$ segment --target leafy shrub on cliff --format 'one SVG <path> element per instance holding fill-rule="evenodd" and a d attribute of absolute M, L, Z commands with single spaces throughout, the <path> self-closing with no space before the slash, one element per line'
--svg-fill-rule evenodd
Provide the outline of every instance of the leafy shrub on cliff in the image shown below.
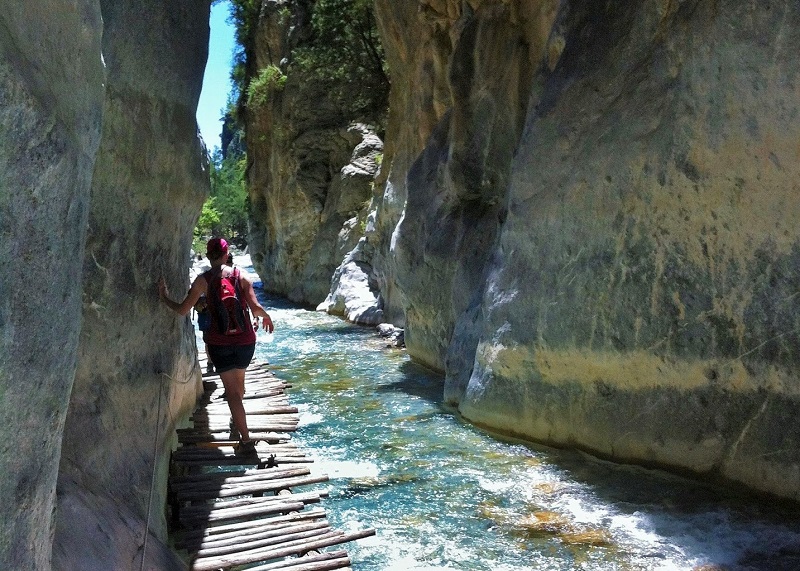
<path fill-rule="evenodd" d="M 265 68 L 261 69 L 255 77 L 250 82 L 247 88 L 247 106 L 254 110 L 266 104 L 271 94 L 284 88 L 287 78 L 276 65 L 270 65 Z"/>
<path fill-rule="evenodd" d="M 325 108 L 334 110 L 344 123 L 357 120 L 383 124 L 387 112 L 389 84 L 384 55 L 374 17 L 372 0 L 309 0 L 305 2 L 277 2 L 262 6 L 261 0 L 231 0 L 231 22 L 235 25 L 237 46 L 231 76 L 239 101 L 239 113 L 244 106 L 253 111 L 267 102 L 271 93 L 284 87 L 287 79 L 300 90 L 299 98 L 316 101 L 323 97 L 328 103 Z M 292 46 L 289 56 L 280 67 L 272 64 L 260 70 L 253 69 L 255 58 L 253 52 L 257 27 L 269 10 L 275 10 L 274 17 L 286 34 L 295 33 L 295 38 L 286 43 Z M 275 59 L 284 55 L 274 54 Z"/>

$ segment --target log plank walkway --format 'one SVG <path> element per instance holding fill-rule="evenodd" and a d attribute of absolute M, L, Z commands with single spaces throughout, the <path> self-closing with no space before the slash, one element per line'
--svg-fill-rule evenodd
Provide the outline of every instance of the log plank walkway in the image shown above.
<path fill-rule="evenodd" d="M 211 571 L 232 569 L 246 566 L 247 571 L 323 571 L 350 568 L 350 560 L 345 550 L 320 551 L 325 548 L 376 535 L 373 528 L 347 534 L 330 528 L 324 509 L 307 506 L 319 503 L 328 494 L 323 490 L 294 493 L 296 487 L 327 482 L 328 476 L 312 475 L 309 465 L 312 461 L 290 440 L 299 423 L 298 409 L 290 405 L 284 390 L 290 386 L 273 376 L 266 364 L 254 361 L 247 370 L 244 402 L 251 438 L 258 440 L 257 456 L 237 456 L 234 452 L 229 410 L 222 396 L 223 388 L 218 375 L 203 374 L 204 392 L 191 418 L 194 427 L 178 430 L 179 448 L 172 454 L 168 494 L 171 512 L 171 525 L 177 549 L 187 551 L 192 571 Z M 205 370 L 205 358 L 201 357 L 199 365 Z"/>

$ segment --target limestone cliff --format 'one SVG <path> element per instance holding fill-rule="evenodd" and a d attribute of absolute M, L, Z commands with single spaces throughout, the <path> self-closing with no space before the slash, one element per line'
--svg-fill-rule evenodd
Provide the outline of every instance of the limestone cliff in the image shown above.
<path fill-rule="evenodd" d="M 550 57 L 537 76 L 524 133 L 513 163 L 507 210 L 482 302 L 483 319 L 474 370 L 465 388 L 458 382 L 451 394 L 465 415 L 479 423 L 557 444 L 578 445 L 615 459 L 673 466 L 736 480 L 758 489 L 800 499 L 798 390 L 800 366 L 798 195 L 800 175 L 800 85 L 795 54 L 800 46 L 800 6 L 795 2 L 684 2 L 619 3 L 604 8 L 593 2 L 573 2 L 559 11 L 551 40 Z"/>
<path fill-rule="evenodd" d="M 194 115 L 207 53 L 209 4 L 205 2 L 46 0 L 35 3 L 4 2 L 0 15 L 0 226 L 3 236 L 0 258 L 7 270 L 0 279 L 0 424 L 3 444 L 0 453 L 0 514 L 0 568 L 19 570 L 132 569 L 140 566 L 154 463 L 157 475 L 145 568 L 176 569 L 184 567 L 157 539 L 164 539 L 163 512 L 168 455 L 176 423 L 186 418 L 199 389 L 199 373 L 194 369 L 194 336 L 186 320 L 177 319 L 157 302 L 156 281 L 163 272 L 176 294 L 187 288 L 189 240 L 208 186 Z"/>
<path fill-rule="evenodd" d="M 800 500 L 798 337 L 798 210 L 800 85 L 794 55 L 800 47 L 800 8 L 795 2 L 655 1 L 638 2 L 456 1 L 379 2 L 377 7 L 393 84 L 384 168 L 389 167 L 377 215 L 373 262 L 386 307 L 398 307 L 405 319 L 407 348 L 414 357 L 447 373 L 446 399 L 475 423 L 537 441 L 586 449 L 610 458 L 715 474 L 766 491 Z"/>
<path fill-rule="evenodd" d="M 248 181 L 251 209 L 249 246 L 253 261 L 266 290 L 283 295 L 301 304 L 315 306 L 326 300 L 331 288 L 331 278 L 347 253 L 353 250 L 364 233 L 373 184 L 383 150 L 376 126 L 368 124 L 369 114 L 342 108 L 341 99 L 357 100 L 367 87 L 361 86 L 337 94 L 334 86 L 302 63 L 314 58 L 313 49 L 323 42 L 312 23 L 313 2 L 290 2 L 266 1 L 253 26 L 256 30 L 248 59 L 248 96 L 241 109 L 247 127 Z M 352 281 L 359 294 L 349 311 L 336 301 L 325 302 L 331 312 L 351 315 L 354 321 L 377 322 L 382 320 L 374 279 Z M 372 297 L 372 306 L 362 308 L 363 301 Z"/>
<path fill-rule="evenodd" d="M 98 4 L 90 0 L 71 2 L 48 0 L 36 3 L 4 2 L 0 15 L 0 233 L 0 261 L 6 270 L 0 274 L 0 466 L 0 569 L 48 569 L 54 525 L 52 519 L 62 434 L 74 372 L 81 309 L 80 272 L 89 204 L 89 187 L 102 121 L 103 71 L 100 54 L 101 20 Z M 60 34 L 65 27 L 73 33 Z"/>
<path fill-rule="evenodd" d="M 157 301 L 154 285 L 162 273 L 176 296 L 186 292 L 190 238 L 209 185 L 202 144 L 197 136 L 195 114 L 208 48 L 208 5 L 191 5 L 181 1 L 101 1 L 104 24 L 103 56 L 107 66 L 103 130 L 92 180 L 88 234 L 85 249 L 82 328 L 77 355 L 77 369 L 65 431 L 59 483 L 59 532 L 56 537 L 55 568 L 80 569 L 87 557 L 106 558 L 105 568 L 123 568 L 121 562 L 135 561 L 143 537 L 153 475 L 153 462 L 157 462 L 150 528 L 155 537 L 165 537 L 164 506 L 169 455 L 177 423 L 183 420 L 198 396 L 199 374 L 195 367 L 194 335 L 187 319 L 178 319 Z M 84 522 L 90 513 L 103 525 L 70 525 L 77 513 Z M 77 544 L 97 546 L 90 553 L 73 548 Z M 158 554 L 157 541 L 151 541 L 147 550 Z"/>
<path fill-rule="evenodd" d="M 445 399 L 475 423 L 537 441 L 582 448 L 610 458 L 717 475 L 765 491 L 800 499 L 798 390 L 800 251 L 796 224 L 800 170 L 800 87 L 794 55 L 800 47 L 800 6 L 792 1 L 655 0 L 600 3 L 589 0 L 377 0 L 374 5 L 392 84 L 383 160 L 359 242 L 335 272 L 331 291 L 322 308 L 348 314 L 347 307 L 375 307 L 385 319 L 406 327 L 405 342 L 412 357 L 446 374 Z M 274 289 L 305 301 L 314 298 L 304 281 L 313 243 L 325 240 L 329 252 L 335 232 L 319 232 L 333 152 L 304 152 L 296 131 L 282 147 L 274 142 L 297 122 L 285 111 L 299 108 L 288 86 L 267 113 L 249 121 L 249 144 L 263 137 L 273 147 L 254 157 L 252 181 L 267 191 L 254 197 L 253 207 L 270 221 L 256 227 L 260 274 Z M 269 42 L 258 51 L 281 63 L 286 51 Z M 358 280 L 372 285 L 364 299 L 347 287 Z M 276 20 L 268 20 L 263 37 L 275 38 Z"/>

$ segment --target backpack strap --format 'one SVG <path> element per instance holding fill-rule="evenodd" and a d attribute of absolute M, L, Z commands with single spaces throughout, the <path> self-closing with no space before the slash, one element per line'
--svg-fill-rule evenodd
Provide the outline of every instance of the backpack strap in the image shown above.
<path fill-rule="evenodd" d="M 234 284 L 235 294 L 237 299 L 242 307 L 243 313 L 248 314 L 249 312 L 249 306 L 243 299 L 241 293 L 241 287 L 240 283 L 241 277 L 241 273 L 238 267 L 234 267 L 232 274 Z"/>

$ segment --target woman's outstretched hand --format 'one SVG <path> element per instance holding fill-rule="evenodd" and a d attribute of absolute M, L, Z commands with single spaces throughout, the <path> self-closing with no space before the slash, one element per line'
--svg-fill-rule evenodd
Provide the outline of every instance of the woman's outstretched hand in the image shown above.
<path fill-rule="evenodd" d="M 265 315 L 262 319 L 262 326 L 264 330 L 270 333 L 274 332 L 274 325 L 269 315 L 265 313 Z M 258 330 L 258 321 L 256 316 L 256 323 L 254 328 Z"/>

